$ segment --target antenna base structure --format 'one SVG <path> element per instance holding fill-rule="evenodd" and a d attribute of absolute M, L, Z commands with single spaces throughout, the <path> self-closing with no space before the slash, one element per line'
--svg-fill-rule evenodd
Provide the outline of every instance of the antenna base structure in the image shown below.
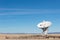
<path fill-rule="evenodd" d="M 42 34 L 47 35 L 48 33 L 48 27 L 44 28 L 40 28 L 43 30 Z"/>

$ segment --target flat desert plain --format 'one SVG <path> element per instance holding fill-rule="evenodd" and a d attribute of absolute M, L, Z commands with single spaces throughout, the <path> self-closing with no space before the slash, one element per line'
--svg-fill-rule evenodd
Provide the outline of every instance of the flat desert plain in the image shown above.
<path fill-rule="evenodd" d="M 49 34 L 45 35 L 37 34 L 0 34 L 0 40 L 60 40 L 60 34 Z"/>

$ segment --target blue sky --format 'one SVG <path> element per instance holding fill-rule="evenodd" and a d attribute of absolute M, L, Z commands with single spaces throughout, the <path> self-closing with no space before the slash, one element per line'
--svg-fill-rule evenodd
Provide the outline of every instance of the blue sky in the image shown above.
<path fill-rule="evenodd" d="M 44 20 L 47 20 L 52 22 L 52 24 L 50 28 L 49 27 L 49 32 L 60 32 L 60 0 L 0 0 L 0 33 L 40 33 L 43 31 L 36 26 L 36 25 L 40 22 Z"/>

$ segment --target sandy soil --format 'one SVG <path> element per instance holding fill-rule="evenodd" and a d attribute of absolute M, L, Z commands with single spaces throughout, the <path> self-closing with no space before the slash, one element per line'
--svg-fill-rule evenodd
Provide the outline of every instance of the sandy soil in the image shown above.
<path fill-rule="evenodd" d="M 0 40 L 60 40 L 60 34 L 50 34 L 46 35 L 34 34 L 0 34 Z"/>

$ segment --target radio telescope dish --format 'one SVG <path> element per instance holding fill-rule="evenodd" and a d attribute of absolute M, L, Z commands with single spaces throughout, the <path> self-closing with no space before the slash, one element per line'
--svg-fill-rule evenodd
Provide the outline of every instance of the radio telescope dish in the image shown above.
<path fill-rule="evenodd" d="M 52 23 L 49 21 L 44 21 L 40 22 L 37 26 L 39 26 L 37 27 L 43 30 L 43 34 L 46 35 L 48 31 L 49 26 L 50 27 Z"/>

